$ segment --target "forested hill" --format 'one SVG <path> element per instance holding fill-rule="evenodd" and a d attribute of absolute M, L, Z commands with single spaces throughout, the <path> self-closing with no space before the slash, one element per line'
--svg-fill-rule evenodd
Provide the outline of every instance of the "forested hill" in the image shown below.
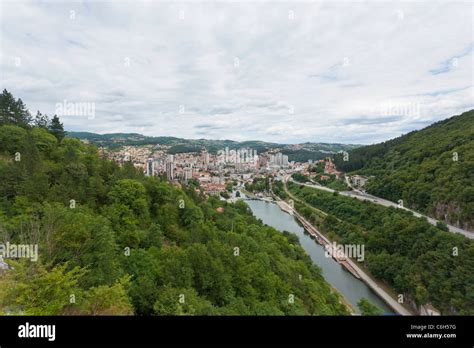
<path fill-rule="evenodd" d="M 319 269 L 304 251 L 295 236 L 264 225 L 253 216 L 245 203 L 227 204 L 216 198 L 206 198 L 193 184 L 181 189 L 159 179 L 146 177 L 129 162 L 122 167 L 99 157 L 97 148 L 73 138 L 65 138 L 59 119 L 53 125 L 45 115 L 33 122 L 17 99 L 9 98 L 11 104 L 0 109 L 0 244 L 39 244 L 39 258 L 36 262 L 29 259 L 4 259 L 13 268 L 0 270 L 0 315 L 129 315 L 343 315 L 348 313 L 340 298 L 323 278 Z"/>
<path fill-rule="evenodd" d="M 419 131 L 415 131 L 386 142 L 355 149 L 349 152 L 349 160 L 344 162 L 341 154 L 334 157 L 337 167 L 347 172 L 355 172 L 374 176 L 368 183 L 366 187 L 369 193 L 395 201 L 402 199 L 405 206 L 409 207 L 465 229 L 474 231 L 474 111 L 472 110 L 436 123 Z"/>
<path fill-rule="evenodd" d="M 227 147 L 230 149 L 236 149 L 249 148 L 260 153 L 268 151 L 280 151 L 284 154 L 288 155 L 289 161 L 302 162 L 322 159 L 339 151 L 349 150 L 355 148 L 360 145 L 347 144 L 315 143 L 309 142 L 298 144 L 282 144 L 260 141 L 244 141 L 201 139 L 187 139 L 165 136 L 152 137 L 134 133 L 121 133 L 101 134 L 85 132 L 67 132 L 67 136 L 86 140 L 99 146 L 107 147 L 112 149 L 127 145 L 162 145 L 169 146 L 168 153 L 173 154 L 187 152 L 199 152 L 204 149 L 211 153 L 215 153 Z"/>

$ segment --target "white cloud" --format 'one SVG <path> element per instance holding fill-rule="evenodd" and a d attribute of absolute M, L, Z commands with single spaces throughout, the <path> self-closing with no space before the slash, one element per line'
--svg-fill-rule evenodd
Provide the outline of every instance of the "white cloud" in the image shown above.
<path fill-rule="evenodd" d="M 325 1 L 290 3 L 276 2 L 203 2 L 181 3 L 148 1 L 134 2 L 32 2 L 2 1 L 1 6 L 1 88 L 6 88 L 26 102 L 32 112 L 54 113 L 56 104 L 65 101 L 95 103 L 96 118 L 64 116 L 65 129 L 99 132 L 138 132 L 150 135 L 169 135 L 181 137 L 247 140 L 256 139 L 280 142 L 320 141 L 369 143 L 384 140 L 474 107 L 472 5 L 467 2 L 333 2 Z"/>

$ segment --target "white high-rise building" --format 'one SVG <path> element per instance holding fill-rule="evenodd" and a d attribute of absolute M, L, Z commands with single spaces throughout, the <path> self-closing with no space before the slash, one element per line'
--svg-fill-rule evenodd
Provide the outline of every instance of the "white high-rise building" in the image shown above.
<path fill-rule="evenodd" d="M 152 158 L 148 158 L 146 165 L 146 175 L 149 176 L 154 176 L 155 174 L 155 166 L 154 159 Z"/>
<path fill-rule="evenodd" d="M 269 157 L 269 164 L 270 166 L 275 165 L 275 156 L 274 154 L 270 154 Z"/>
<path fill-rule="evenodd" d="M 192 174 L 193 172 L 192 167 L 188 167 L 184 168 L 184 179 L 186 182 L 192 178 Z"/>
<path fill-rule="evenodd" d="M 174 157 L 173 155 L 169 155 L 166 162 L 166 173 L 168 181 L 172 181 L 174 178 Z"/>
<path fill-rule="evenodd" d="M 202 153 L 203 159 L 204 164 L 206 168 L 209 166 L 209 162 L 210 158 L 209 153 L 207 151 L 203 151 Z"/>
<path fill-rule="evenodd" d="M 286 155 L 284 155 L 280 152 L 279 152 L 275 154 L 270 154 L 269 159 L 269 164 L 270 166 L 279 167 L 286 167 L 289 165 L 288 156 Z"/>
<path fill-rule="evenodd" d="M 276 154 L 276 163 L 278 166 L 282 166 L 283 161 L 283 157 L 282 152 L 281 154 L 280 152 Z"/>

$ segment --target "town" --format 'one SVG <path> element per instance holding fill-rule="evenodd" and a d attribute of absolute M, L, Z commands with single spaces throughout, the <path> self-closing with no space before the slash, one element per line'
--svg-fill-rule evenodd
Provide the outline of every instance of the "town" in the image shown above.
<path fill-rule="evenodd" d="M 349 186 L 345 185 L 343 173 L 337 170 L 330 156 L 320 160 L 303 162 L 289 161 L 289 157 L 276 149 L 258 154 L 256 150 L 248 148 L 234 149 L 224 148 L 212 154 L 203 148 L 200 152 L 169 153 L 169 145 L 148 145 L 138 146 L 128 145 L 113 151 L 103 147 L 98 148 L 101 154 L 121 165 L 129 161 L 136 167 L 142 169 L 146 176 L 164 176 L 168 181 L 179 185 L 186 184 L 191 180 L 196 180 L 204 192 L 209 195 L 222 195 L 226 197 L 226 191 L 238 184 L 242 186 L 256 179 L 270 176 L 279 180 L 286 175 L 292 175 L 297 181 L 331 187 L 332 185 L 341 190 L 349 190 L 351 184 L 358 187 L 363 187 L 368 178 L 356 175 L 348 179 Z"/>

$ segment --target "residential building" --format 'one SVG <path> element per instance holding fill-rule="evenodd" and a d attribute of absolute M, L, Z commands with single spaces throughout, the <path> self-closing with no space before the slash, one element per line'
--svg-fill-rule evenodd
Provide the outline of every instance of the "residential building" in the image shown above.
<path fill-rule="evenodd" d="M 354 186 L 363 187 L 366 183 L 368 180 L 368 178 L 358 175 L 354 175 L 351 177 L 351 181 Z"/>
<path fill-rule="evenodd" d="M 155 174 L 155 163 L 153 158 L 148 158 L 146 165 L 146 175 L 149 176 L 154 176 Z"/>
<path fill-rule="evenodd" d="M 173 155 L 169 155 L 166 162 L 166 173 L 168 181 L 173 181 L 174 179 L 174 157 Z"/>

